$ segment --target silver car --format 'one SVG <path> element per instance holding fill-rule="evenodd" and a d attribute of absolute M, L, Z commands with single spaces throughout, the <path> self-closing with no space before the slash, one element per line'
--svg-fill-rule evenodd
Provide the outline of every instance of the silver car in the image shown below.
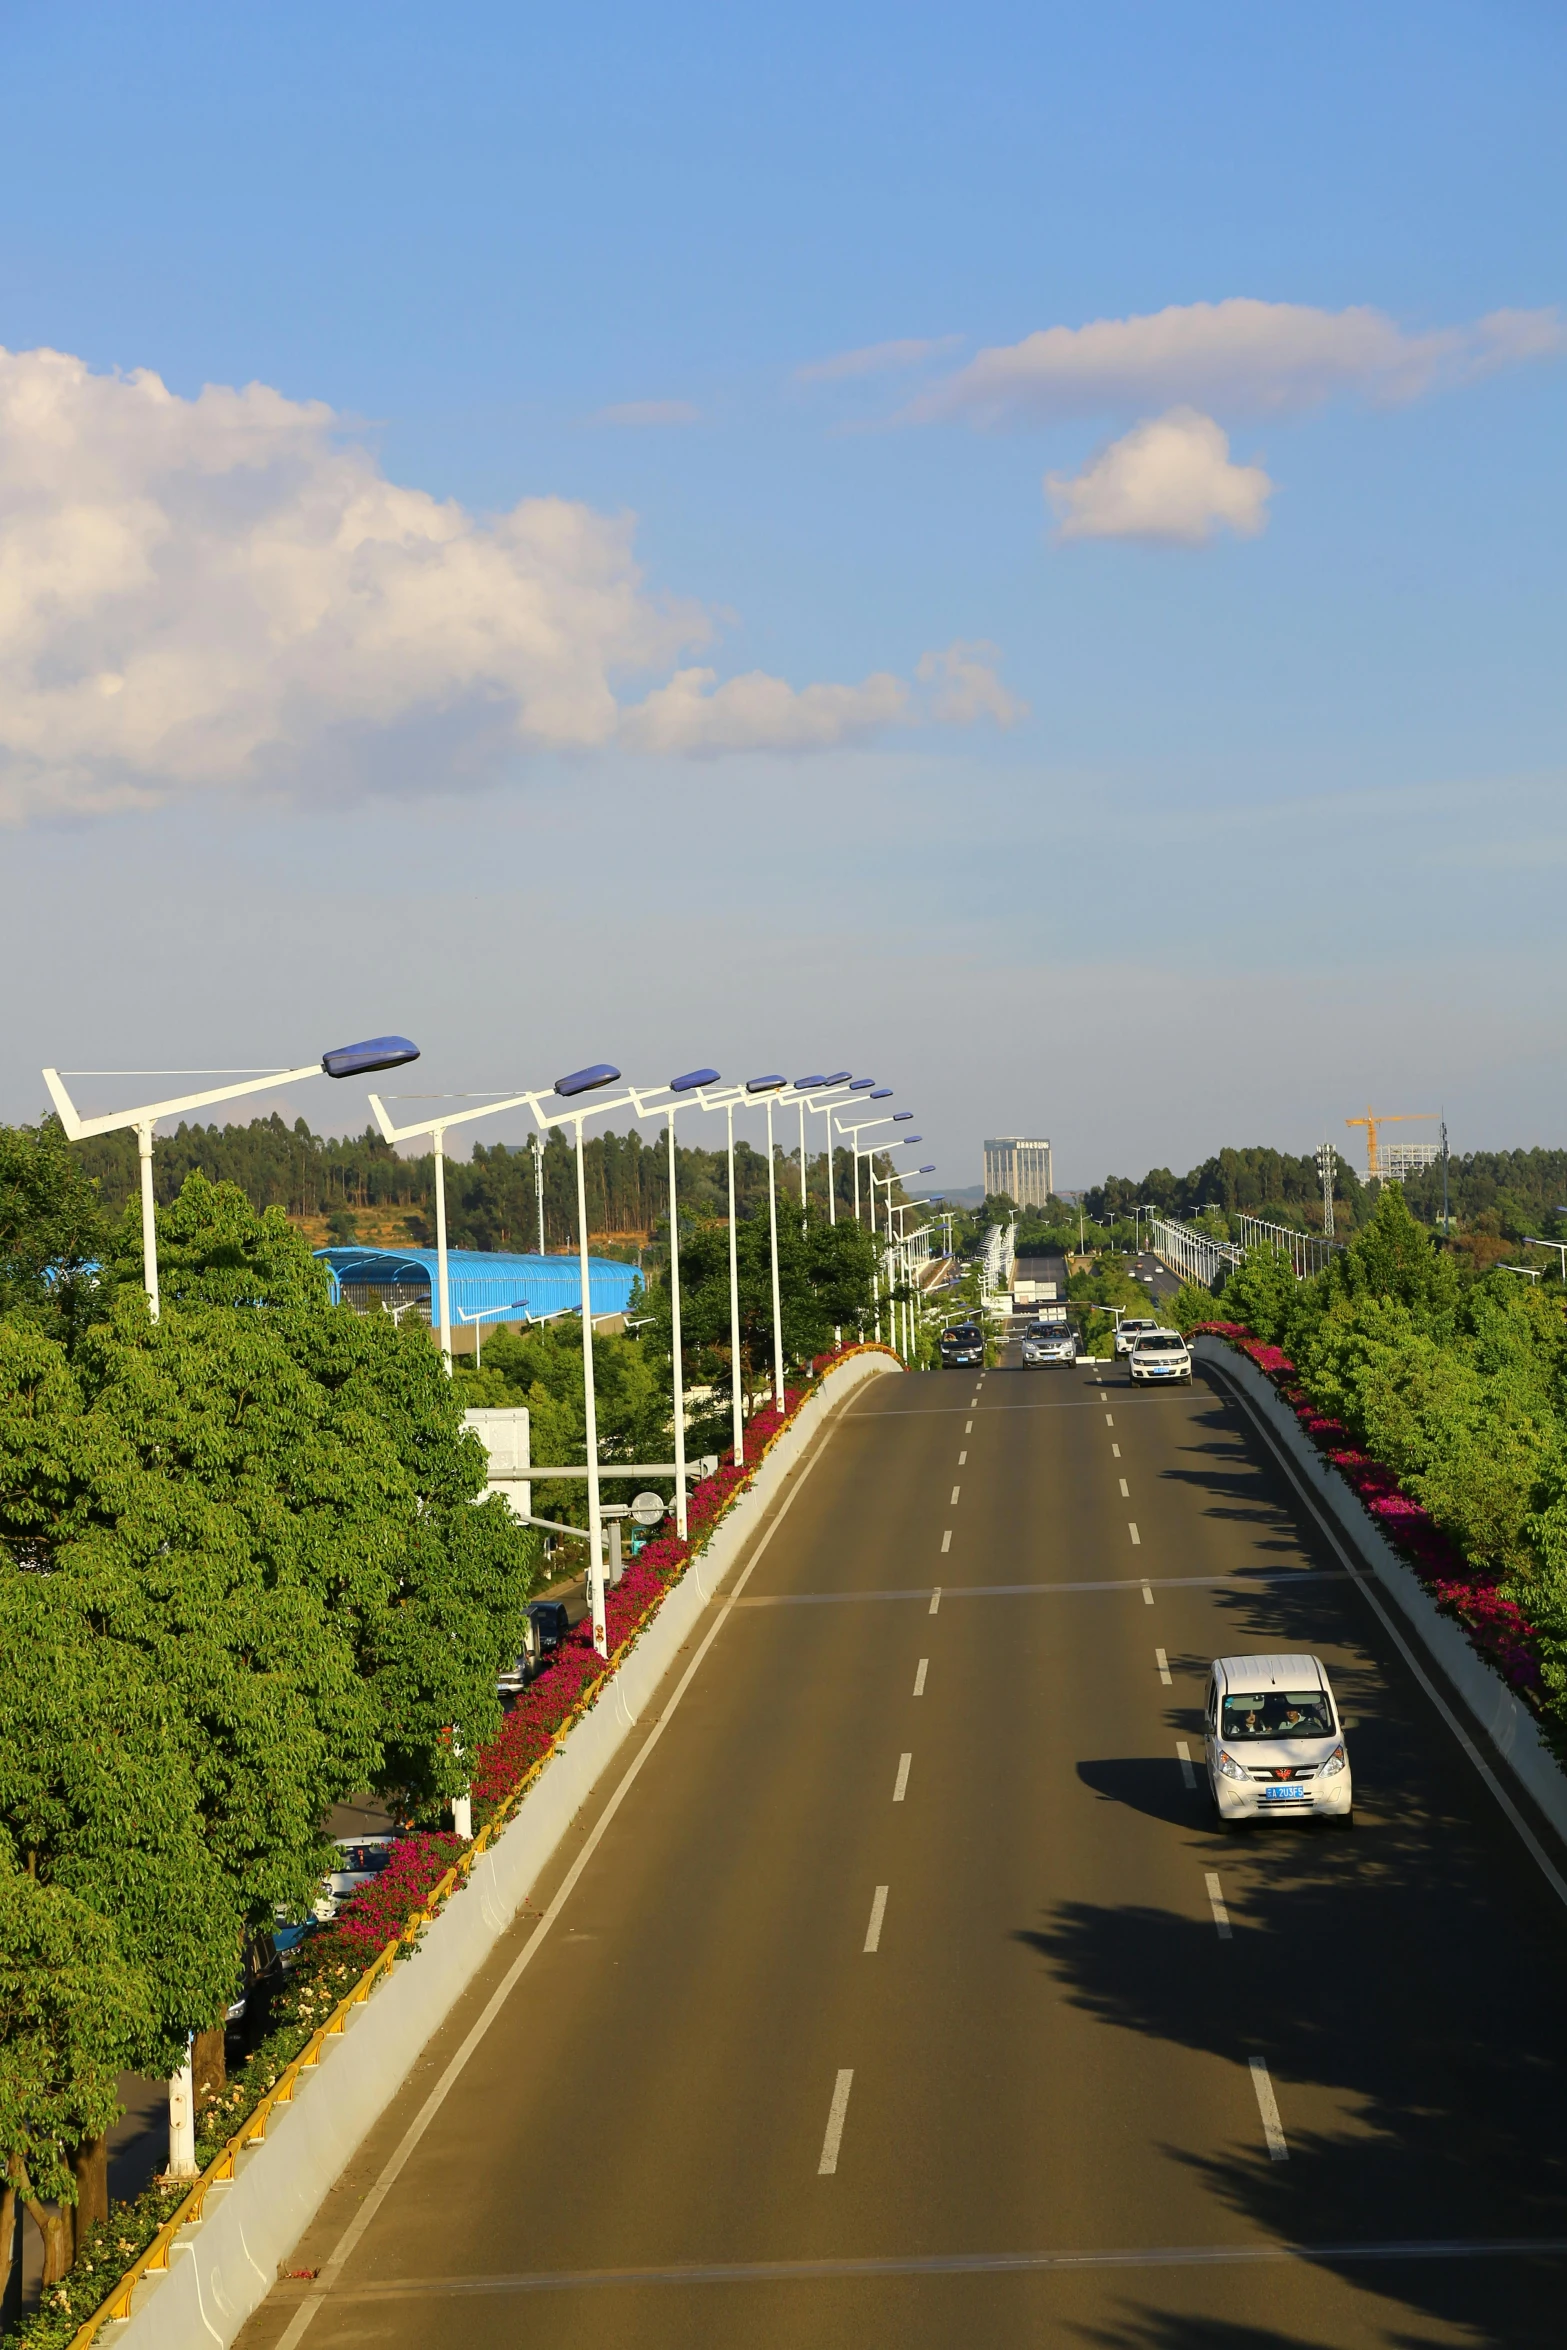
<path fill-rule="evenodd" d="M 1038 1324 L 1025 1333 L 1022 1344 L 1022 1360 L 1025 1366 L 1054 1362 L 1074 1363 L 1077 1357 L 1078 1346 L 1075 1334 L 1068 1324 Z"/>

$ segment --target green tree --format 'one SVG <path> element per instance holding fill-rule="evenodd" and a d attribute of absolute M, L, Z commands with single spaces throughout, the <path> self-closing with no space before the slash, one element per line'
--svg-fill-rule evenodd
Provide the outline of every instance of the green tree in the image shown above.
<path fill-rule="evenodd" d="M 108 1226 L 95 1185 L 72 1154 L 57 1120 L 49 1119 L 36 1128 L 0 1126 L 0 1315 L 22 1317 L 43 1327 L 61 1328 L 89 1310 L 94 1284 L 87 1270 L 102 1254 Z"/>

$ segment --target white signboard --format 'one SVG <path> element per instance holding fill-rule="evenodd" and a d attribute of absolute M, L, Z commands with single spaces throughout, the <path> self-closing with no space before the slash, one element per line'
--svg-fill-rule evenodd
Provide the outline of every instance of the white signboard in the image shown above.
<path fill-rule="evenodd" d="M 504 1494 L 515 1516 L 526 1520 L 531 1514 L 529 1410 L 525 1407 L 470 1409 L 463 1414 L 464 1426 L 478 1436 L 489 1456 L 488 1490 Z"/>

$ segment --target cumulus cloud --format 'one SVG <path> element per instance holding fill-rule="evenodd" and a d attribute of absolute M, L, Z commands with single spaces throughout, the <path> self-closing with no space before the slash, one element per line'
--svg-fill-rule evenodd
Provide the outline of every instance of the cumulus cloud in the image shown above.
<path fill-rule="evenodd" d="M 1106 538 L 1188 545 L 1204 543 L 1224 528 L 1247 538 L 1263 531 L 1273 485 L 1262 467 L 1231 462 L 1228 437 L 1214 420 L 1189 408 L 1180 408 L 1140 424 L 1105 449 L 1076 475 L 1048 474 L 1044 487 L 1059 521 L 1056 536 L 1063 541 Z"/>
<path fill-rule="evenodd" d="M 719 683 L 713 670 L 687 667 L 626 710 L 627 681 L 665 675 L 715 633 L 704 609 L 649 593 L 634 558 L 631 522 L 558 497 L 532 497 L 493 517 L 391 482 L 325 404 L 294 401 L 261 384 L 178 397 L 152 372 L 107 376 L 60 352 L 0 353 L 0 820 L 148 805 L 178 793 L 255 785 L 313 795 L 450 781 L 461 769 L 490 771 L 507 750 L 826 749 L 890 725 L 1000 717 L 1010 699 L 973 647 L 952 649 L 933 695 L 891 675 L 799 687 L 757 673 Z"/>
<path fill-rule="evenodd" d="M 894 340 L 843 352 L 796 368 L 795 380 L 802 383 L 841 381 L 906 370 L 959 348 L 965 338 L 956 334 L 936 338 Z"/>
<path fill-rule="evenodd" d="M 793 752 L 820 751 L 851 744 L 892 726 L 968 725 L 985 718 L 1007 726 L 1027 715 L 1027 706 L 1008 693 L 996 672 L 997 650 L 990 644 L 958 641 L 941 651 L 926 652 L 916 667 L 917 688 L 890 673 L 874 673 L 857 685 L 814 684 L 798 690 L 764 672 L 752 672 L 719 684 L 712 668 L 686 668 L 624 715 L 620 739 L 636 750 L 667 754 L 708 755 L 744 751 Z"/>
<path fill-rule="evenodd" d="M 701 421 L 701 412 L 694 404 L 683 400 L 652 400 L 614 405 L 600 409 L 590 421 L 603 425 L 634 428 L 645 427 L 677 427 L 693 425 Z"/>
<path fill-rule="evenodd" d="M 1364 305 L 1337 311 L 1239 297 L 1167 308 L 1157 313 L 1040 330 L 1009 346 L 992 347 L 914 401 L 904 415 L 913 422 L 962 420 L 984 428 L 1177 404 L 1251 414 L 1306 409 L 1346 392 L 1393 404 L 1512 365 L 1559 356 L 1567 349 L 1567 326 L 1558 310 L 1497 311 L 1470 325 L 1408 333 L 1384 313 Z"/>

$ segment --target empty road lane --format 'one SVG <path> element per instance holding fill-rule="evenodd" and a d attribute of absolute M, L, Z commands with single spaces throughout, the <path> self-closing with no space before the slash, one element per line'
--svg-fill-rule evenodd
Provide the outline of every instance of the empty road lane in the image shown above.
<path fill-rule="evenodd" d="M 1567 1918 L 1351 1582 L 1299 1523 L 1243 1416 L 1213 1389 L 1135 1394 L 1108 1368 L 989 1372 L 879 1380 L 845 1413 L 545 1939 L 322 2290 L 283 2282 L 242 2337 L 251 2350 L 430 2342 L 604 2350 L 1072 2342 L 1149 2348 L 1557 2343 L 1567 2272 L 1567 2179 L 1561 2111 Z M 1322 1654 L 1351 1720 L 1359 1818 L 1350 1835 L 1295 1821 L 1227 1837 L 1211 1822 L 1202 1777 L 1201 1676 L 1215 1653 L 1276 1647 Z M 525 1939 L 520 1925 L 328 2202 L 296 2262 L 327 2264 Z M 541 1910 L 580 1851 L 590 1814 L 536 1897 Z"/>

